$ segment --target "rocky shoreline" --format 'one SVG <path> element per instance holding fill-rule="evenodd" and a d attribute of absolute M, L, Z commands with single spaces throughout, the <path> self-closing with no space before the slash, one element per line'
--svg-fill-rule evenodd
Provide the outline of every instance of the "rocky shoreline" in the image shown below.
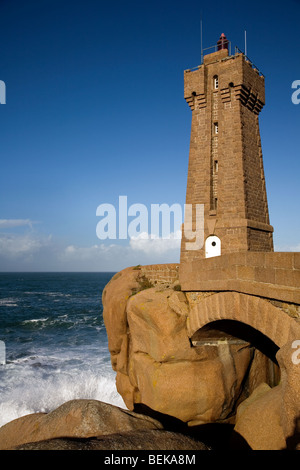
<path fill-rule="evenodd" d="M 292 360 L 294 344 L 290 339 L 278 349 L 275 359 L 280 369 L 280 379 L 275 383 L 271 383 L 264 355 L 253 350 L 253 344 L 228 334 L 212 340 L 215 330 L 205 330 L 204 341 L 200 329 L 194 335 L 188 335 L 192 309 L 208 299 L 213 299 L 214 293 L 184 293 L 172 275 L 174 269 L 166 273 L 170 278 L 168 282 L 156 282 L 151 271 L 146 272 L 140 267 L 126 269 L 114 276 L 103 292 L 104 319 L 107 332 L 112 366 L 116 373 L 116 387 L 125 402 L 126 410 L 97 400 L 80 399 L 68 401 L 49 413 L 35 413 L 13 420 L 0 428 L 0 450 L 190 450 L 194 451 L 203 450 L 300 450 L 300 417 L 299 401 L 300 387 L 298 362 Z M 299 326 L 295 322 L 294 331 L 297 338 L 300 334 Z"/>
<path fill-rule="evenodd" d="M 158 420 L 146 415 L 125 410 L 118 407 L 95 400 L 84 400 L 80 399 L 68 401 L 50 413 L 35 413 L 13 420 L 0 428 L 0 450 L 210 450 L 209 446 L 191 436 L 165 428 L 163 424 Z"/>
<path fill-rule="evenodd" d="M 227 423 L 210 423 L 190 428 L 184 423 L 171 417 L 159 414 L 155 417 L 151 416 L 151 409 L 148 414 L 121 409 L 113 405 L 94 400 L 79 399 L 67 402 L 49 413 L 35 413 L 18 418 L 6 424 L 0 428 L 0 450 L 65 450 L 142 451 L 154 450 L 169 451 L 243 451 L 252 449 L 233 424 Z M 273 444 L 267 450 L 296 450 L 299 442 L 299 434 L 294 434 L 294 440 L 286 444 L 276 426 L 276 418 L 271 407 L 266 406 L 265 416 L 259 411 L 264 433 L 268 439 L 268 432 L 271 432 Z M 257 437 L 261 440 L 261 431 L 257 425 Z M 258 395 L 264 396 L 266 391 L 262 387 Z M 243 408 L 249 407 L 246 402 Z M 254 404 L 257 397 L 252 398 Z M 250 415 L 254 410 L 250 407 Z M 268 414 L 269 421 L 265 422 Z M 245 425 L 249 424 L 246 418 Z"/>
<path fill-rule="evenodd" d="M 270 318 L 277 318 L 277 329 L 286 334 L 273 351 L 271 342 L 256 329 L 242 331 L 243 322 L 235 322 L 239 329 L 227 331 L 224 324 L 220 329 L 204 329 L 198 321 L 201 314 L 227 309 L 230 313 L 238 304 L 238 312 L 246 310 L 254 299 L 250 296 L 234 293 L 198 292 L 183 292 L 176 278 L 177 271 L 175 265 L 154 266 L 127 268 L 115 275 L 104 289 L 102 298 L 104 310 L 103 315 L 107 333 L 112 366 L 116 373 L 117 389 L 129 410 L 136 410 L 140 405 L 156 411 L 162 416 L 171 416 L 186 425 L 188 432 L 192 430 L 197 439 L 214 447 L 249 448 L 253 450 L 280 450 L 288 448 L 300 448 L 299 430 L 300 413 L 299 402 L 299 364 L 292 360 L 294 340 L 300 337 L 300 325 L 295 321 L 281 322 L 285 314 L 280 310 L 272 312 L 273 316 L 264 318 L 264 309 L 273 308 L 268 301 L 258 299 L 260 321 L 270 325 Z"/>

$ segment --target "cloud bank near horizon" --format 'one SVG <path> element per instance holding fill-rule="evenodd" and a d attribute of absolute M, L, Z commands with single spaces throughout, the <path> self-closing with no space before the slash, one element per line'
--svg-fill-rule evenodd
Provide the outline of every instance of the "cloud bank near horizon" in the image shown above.
<path fill-rule="evenodd" d="M 179 231 L 170 234 L 169 238 L 165 239 L 143 232 L 137 236 L 121 243 L 117 241 L 103 241 L 87 246 L 80 246 L 70 243 L 65 243 L 49 234 L 44 235 L 34 228 L 35 223 L 29 219 L 0 219 L 0 272 L 25 271 L 66 271 L 115 272 L 130 266 L 141 265 L 179 262 L 181 238 Z M 288 252 L 300 252 L 300 243 L 291 246 L 275 244 L 275 251 Z"/>
<path fill-rule="evenodd" d="M 151 264 L 179 262 L 180 242 L 179 233 L 171 234 L 169 239 L 164 239 L 152 236 L 144 232 L 137 237 L 129 239 L 126 243 L 110 242 L 103 242 L 89 246 L 79 246 L 72 244 L 64 244 L 50 235 L 45 236 L 33 230 L 31 221 L 27 220 L 9 219 L 11 220 L 0 221 L 0 268 L 1 272 L 10 271 L 106 271 L 113 272 L 118 271 L 126 267 L 141 264 Z M 1 229 L 12 229 L 23 226 L 23 232 L 19 233 L 3 231 Z"/>

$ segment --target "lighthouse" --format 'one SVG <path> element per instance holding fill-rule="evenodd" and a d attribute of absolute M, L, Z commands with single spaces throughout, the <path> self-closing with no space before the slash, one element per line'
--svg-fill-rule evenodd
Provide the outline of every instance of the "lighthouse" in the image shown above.
<path fill-rule="evenodd" d="M 205 55 L 202 64 L 194 70 L 184 70 L 184 97 L 192 112 L 191 132 L 186 197 L 186 204 L 195 208 L 200 204 L 204 206 L 204 245 L 195 250 L 187 249 L 188 242 L 183 233 L 181 245 L 181 263 L 217 256 L 228 253 L 249 251 L 262 252 L 273 251 L 273 228 L 270 224 L 259 125 L 259 115 L 265 103 L 265 78 L 241 51 L 230 56 L 228 42 L 224 32 L 217 43 L 215 52 Z"/>

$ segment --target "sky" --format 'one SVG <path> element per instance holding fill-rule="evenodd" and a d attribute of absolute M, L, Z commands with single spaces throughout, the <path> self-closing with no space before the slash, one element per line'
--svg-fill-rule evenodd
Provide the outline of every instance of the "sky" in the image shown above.
<path fill-rule="evenodd" d="M 214 45 L 223 31 L 234 46 L 244 50 L 244 37 L 247 30 L 247 54 L 266 77 L 266 104 L 259 117 L 270 216 L 276 251 L 300 251 L 299 188 L 299 169 L 300 106 L 292 102 L 292 83 L 300 78 L 299 26 L 300 0 L 270 1 L 265 0 L 246 2 L 235 1 L 155 0 L 150 1 L 92 0 L 0 0 L 0 42 L 1 46 L 0 79 L 6 84 L 6 104 L 0 104 L 0 271 L 117 271 L 128 266 L 179 261 L 180 239 L 149 239 L 144 236 L 128 239 L 99 239 L 96 230 L 100 219 L 96 209 L 104 203 L 114 206 L 118 215 L 119 196 L 126 196 L 128 207 L 140 203 L 150 211 L 152 204 L 185 204 L 191 120 L 191 112 L 183 96 L 183 71 L 201 64 L 201 17 L 203 29 L 202 38 L 204 48 Z"/>

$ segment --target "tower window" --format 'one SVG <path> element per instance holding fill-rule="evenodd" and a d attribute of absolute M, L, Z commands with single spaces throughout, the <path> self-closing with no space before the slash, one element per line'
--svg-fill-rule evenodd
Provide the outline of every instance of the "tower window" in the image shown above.
<path fill-rule="evenodd" d="M 218 171 L 218 160 L 215 160 L 214 163 L 214 172 L 217 173 Z"/>
<path fill-rule="evenodd" d="M 219 128 L 218 129 L 218 124 L 216 121 L 214 124 L 214 133 L 217 134 L 218 134 Z"/>
<path fill-rule="evenodd" d="M 217 75 L 216 74 L 213 78 L 213 86 L 216 91 L 219 87 L 219 79 Z"/>

